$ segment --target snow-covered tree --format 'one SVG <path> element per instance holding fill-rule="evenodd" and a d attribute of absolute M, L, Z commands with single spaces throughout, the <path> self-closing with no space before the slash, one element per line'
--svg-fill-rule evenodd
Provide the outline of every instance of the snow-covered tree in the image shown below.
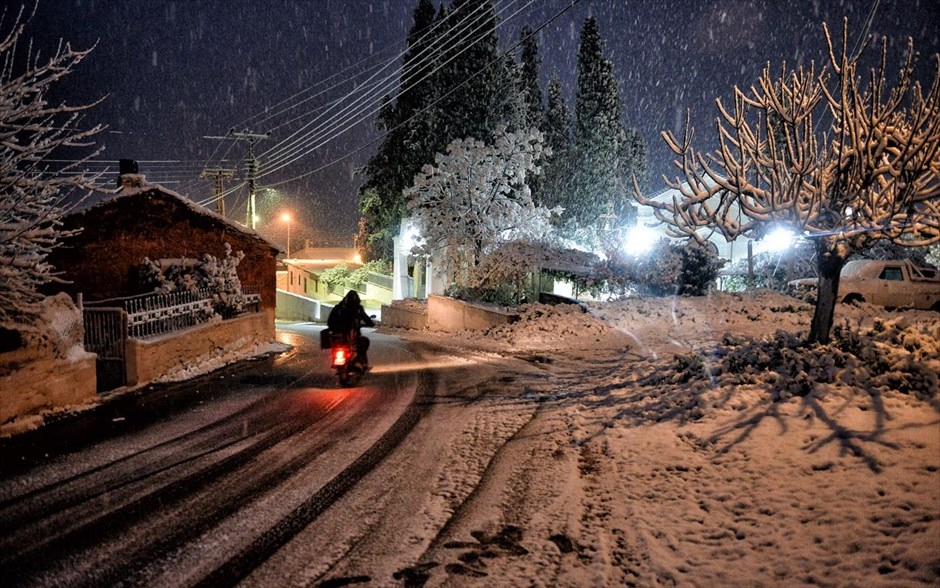
<path fill-rule="evenodd" d="M 220 258 L 207 254 L 198 260 L 185 258 L 177 260 L 159 262 L 144 258 L 141 270 L 143 281 L 158 293 L 207 291 L 213 299 L 213 308 L 216 313 L 226 318 L 233 316 L 243 311 L 245 302 L 240 280 L 237 273 L 237 268 L 244 255 L 242 251 L 233 252 L 230 244 L 225 242 L 225 256 Z"/>
<path fill-rule="evenodd" d="M 700 229 L 717 230 L 729 240 L 742 236 L 759 238 L 777 225 L 789 226 L 815 242 L 819 292 L 808 342 L 828 342 L 832 326 L 841 269 L 850 255 L 875 240 L 886 239 L 905 246 L 924 246 L 940 241 L 940 56 L 935 56 L 934 80 L 926 94 L 914 79 L 915 55 L 911 41 L 893 86 L 888 87 L 887 44 L 882 45 L 880 65 L 872 70 L 866 82 L 847 49 L 847 24 L 841 48 L 834 47 L 827 27 L 823 27 L 829 51 L 828 64 L 818 75 L 813 65 L 792 70 L 783 65 L 777 75 L 767 66 L 755 85 L 743 90 L 735 87 L 732 107 L 728 108 L 718 100 L 718 151 L 706 154 L 692 148 L 689 124 L 681 143 L 669 132 L 662 133 L 686 181 L 667 181 L 683 195 L 672 203 L 656 203 L 634 190 L 640 203 L 655 207 L 657 218 L 670 224 L 673 232 L 704 241 Z"/>
<path fill-rule="evenodd" d="M 29 19 L 21 9 L 8 32 L 0 34 L 0 328 L 24 331 L 35 330 L 43 296 L 39 291 L 42 286 L 56 279 L 55 269 L 47 262 L 47 256 L 66 234 L 61 228 L 61 216 L 89 190 L 97 177 L 83 173 L 84 161 L 97 153 L 88 153 L 91 139 L 101 128 L 81 129 L 82 114 L 95 104 L 74 106 L 63 103 L 50 103 L 48 94 L 52 85 L 71 73 L 91 50 L 77 51 L 65 42 L 49 57 L 43 58 L 29 46 L 24 56 L 17 52 Z M 64 167 L 49 164 L 50 156 L 65 153 L 69 159 L 76 160 L 76 148 L 86 156 L 81 161 Z"/>
<path fill-rule="evenodd" d="M 528 175 L 540 173 L 539 162 L 543 155 L 542 136 L 538 130 L 508 132 L 500 126 L 493 144 L 471 139 L 456 140 L 448 146 L 447 153 L 438 155 L 435 166 L 426 166 L 416 178 L 415 185 L 407 191 L 411 213 L 424 240 L 423 247 L 427 253 L 435 253 L 442 261 L 444 270 L 457 286 L 476 287 L 481 277 L 478 269 L 485 255 L 500 243 L 517 238 L 532 238 L 547 233 L 550 211 L 533 203 L 527 183 Z"/>

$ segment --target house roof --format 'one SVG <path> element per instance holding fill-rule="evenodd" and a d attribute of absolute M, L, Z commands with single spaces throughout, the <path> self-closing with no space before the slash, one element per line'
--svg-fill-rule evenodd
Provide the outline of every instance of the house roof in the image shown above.
<path fill-rule="evenodd" d="M 149 184 L 144 182 L 142 186 L 128 187 L 122 187 L 116 191 L 112 197 L 100 201 L 90 206 L 72 212 L 65 216 L 82 216 L 93 215 L 104 209 L 110 208 L 128 199 L 145 195 L 161 196 L 182 205 L 195 215 L 206 218 L 219 223 L 234 231 L 260 242 L 277 252 L 281 251 L 280 247 L 250 228 L 226 218 L 198 204 L 187 197 L 157 184 Z"/>

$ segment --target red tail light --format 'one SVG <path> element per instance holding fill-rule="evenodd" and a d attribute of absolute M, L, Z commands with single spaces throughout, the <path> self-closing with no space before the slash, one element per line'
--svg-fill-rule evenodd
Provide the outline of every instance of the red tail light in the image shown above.
<path fill-rule="evenodd" d="M 333 356 L 333 361 L 334 365 L 344 365 L 347 359 L 346 350 L 342 348 L 335 348 Z"/>

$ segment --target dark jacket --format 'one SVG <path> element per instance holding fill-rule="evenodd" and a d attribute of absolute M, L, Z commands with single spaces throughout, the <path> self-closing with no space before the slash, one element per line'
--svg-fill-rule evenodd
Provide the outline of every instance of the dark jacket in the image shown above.
<path fill-rule="evenodd" d="M 328 317 L 327 323 L 328 327 L 332 333 L 345 336 L 353 331 L 356 337 L 360 335 L 360 330 L 363 325 L 371 327 L 374 326 L 374 322 L 366 313 L 360 302 L 358 294 L 351 289 L 339 304 L 337 304 L 331 311 Z"/>

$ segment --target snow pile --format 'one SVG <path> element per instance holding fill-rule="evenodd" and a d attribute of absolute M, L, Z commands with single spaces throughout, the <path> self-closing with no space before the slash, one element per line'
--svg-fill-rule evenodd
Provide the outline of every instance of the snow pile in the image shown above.
<path fill-rule="evenodd" d="M 423 313 L 427 313 L 427 301 L 413 298 L 397 300 L 392 301 L 390 306 L 397 309 L 400 309 L 412 312 Z"/>
<path fill-rule="evenodd" d="M 848 325 L 834 328 L 831 345 L 806 346 L 801 338 L 780 330 L 771 338 L 758 341 L 728 334 L 713 352 L 713 358 L 690 354 L 677 357 L 675 377 L 685 382 L 704 376 L 716 381 L 717 386 L 763 383 L 767 386 L 775 400 L 785 400 L 793 396 L 822 395 L 833 388 L 852 387 L 865 390 L 872 395 L 893 391 L 914 395 L 928 402 L 938 395 L 938 373 L 940 369 L 940 324 L 911 325 L 902 318 L 888 321 L 876 321 L 874 328 L 859 331 Z"/>
<path fill-rule="evenodd" d="M 506 325 L 498 325 L 487 330 L 484 334 L 486 338 L 516 350 L 539 350 L 556 349 L 564 346 L 573 339 L 579 340 L 582 346 L 593 346 L 598 343 L 607 344 L 613 339 L 618 337 L 617 331 L 599 317 L 588 312 L 586 307 L 573 304 L 552 305 L 540 304 L 529 304 L 521 307 L 519 321 Z"/>

